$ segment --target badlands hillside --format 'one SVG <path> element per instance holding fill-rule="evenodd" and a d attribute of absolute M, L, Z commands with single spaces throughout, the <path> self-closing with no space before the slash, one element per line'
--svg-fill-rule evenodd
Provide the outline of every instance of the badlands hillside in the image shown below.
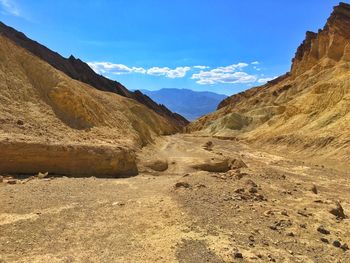
<path fill-rule="evenodd" d="M 0 172 L 5 173 L 16 173 L 35 174 L 41 171 L 58 174 L 110 176 L 137 174 L 134 151 L 139 147 L 151 142 L 155 136 L 174 133 L 178 130 L 178 126 L 136 101 L 110 92 L 102 92 L 84 83 L 74 80 L 24 49 L 18 46 L 11 40 L 0 34 L 0 125 L 0 143 L 1 153 Z"/>
<path fill-rule="evenodd" d="M 83 82 L 99 90 L 112 92 L 128 98 L 131 98 L 145 105 L 152 110 L 166 118 L 175 126 L 176 126 L 178 131 L 181 131 L 184 125 L 188 124 L 188 120 L 177 114 L 172 112 L 163 105 L 160 105 L 156 103 L 146 95 L 139 91 L 134 92 L 130 91 L 120 83 L 109 79 L 103 76 L 96 74 L 88 65 L 88 64 L 76 58 L 72 55 L 68 58 L 64 58 L 59 54 L 51 50 L 37 42 L 29 38 L 24 34 L 0 22 L 0 33 L 17 44 L 19 46 L 27 50 L 37 57 L 45 61 L 55 68 L 61 71 L 73 79 Z"/>
<path fill-rule="evenodd" d="M 226 137 L 235 137 L 260 144 L 269 145 L 274 149 L 278 148 L 306 152 L 312 154 L 323 155 L 325 159 L 333 158 L 349 164 L 350 158 L 350 128 L 349 124 L 350 120 L 350 4 L 340 3 L 334 10 L 323 29 L 316 32 L 307 32 L 306 38 L 297 50 L 290 72 L 262 86 L 254 88 L 230 97 L 221 102 L 216 112 L 209 114 L 190 124 L 188 130 L 192 132 L 197 131 L 204 134 Z"/>

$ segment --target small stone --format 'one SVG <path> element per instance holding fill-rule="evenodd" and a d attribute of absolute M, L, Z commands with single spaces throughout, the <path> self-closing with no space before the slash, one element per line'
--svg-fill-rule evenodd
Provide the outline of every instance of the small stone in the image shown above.
<path fill-rule="evenodd" d="M 17 122 L 17 125 L 21 126 L 24 125 L 24 121 L 22 120 L 17 120 L 16 124 Z"/>
<path fill-rule="evenodd" d="M 265 246 L 269 246 L 269 244 L 267 240 L 262 240 L 262 244 Z"/>
<path fill-rule="evenodd" d="M 230 167 L 232 170 L 236 169 L 245 168 L 249 167 L 242 161 L 244 160 L 238 159 L 234 159 L 230 161 Z"/>
<path fill-rule="evenodd" d="M 235 178 L 239 180 L 243 178 L 244 174 L 245 175 L 247 174 L 239 172 L 237 173 L 235 173 Z"/>
<path fill-rule="evenodd" d="M 341 246 L 341 245 L 340 241 L 336 240 L 334 241 L 333 242 L 333 246 L 340 248 Z"/>
<path fill-rule="evenodd" d="M 238 188 L 233 191 L 236 193 L 241 193 L 245 192 L 245 189 L 243 188 Z"/>
<path fill-rule="evenodd" d="M 10 179 L 6 181 L 8 182 L 7 183 L 12 185 L 17 184 L 17 180 L 15 179 Z"/>
<path fill-rule="evenodd" d="M 208 151 L 212 151 L 213 146 L 213 142 L 211 141 L 207 141 L 209 142 L 206 142 L 203 146 L 204 149 Z"/>
<path fill-rule="evenodd" d="M 349 246 L 345 243 L 343 245 L 342 244 L 340 248 L 344 251 L 345 251 L 349 250 Z"/>
<path fill-rule="evenodd" d="M 314 194 L 318 194 L 318 191 L 316 185 L 313 185 L 311 189 L 311 190 Z"/>
<path fill-rule="evenodd" d="M 304 210 L 299 210 L 297 213 L 302 216 L 307 217 L 311 216 L 312 214 Z"/>
<path fill-rule="evenodd" d="M 329 240 L 326 238 L 323 237 L 319 239 L 324 243 L 325 243 L 329 244 Z"/>
<path fill-rule="evenodd" d="M 288 215 L 287 211 L 283 211 L 282 210 L 281 215 L 288 216 Z"/>
<path fill-rule="evenodd" d="M 252 187 L 248 190 L 250 191 L 248 192 L 253 194 L 258 192 L 257 188 L 256 187 Z"/>
<path fill-rule="evenodd" d="M 234 258 L 243 259 L 243 254 L 240 252 L 235 252 L 234 254 Z"/>
<path fill-rule="evenodd" d="M 253 181 L 250 179 L 249 179 L 244 183 L 247 185 L 249 185 L 253 187 L 257 187 L 257 184 Z"/>
<path fill-rule="evenodd" d="M 190 188 L 190 184 L 186 182 L 178 182 L 175 184 L 175 188 L 182 188 L 180 187 L 185 188 Z"/>
<path fill-rule="evenodd" d="M 342 219 L 346 218 L 346 216 L 344 212 L 344 210 L 340 203 L 338 202 L 336 202 L 336 207 L 331 209 L 330 212 L 332 214 L 338 219 Z"/>
<path fill-rule="evenodd" d="M 43 173 L 39 172 L 37 175 L 38 178 L 41 179 L 42 179 L 48 176 L 48 172 Z"/>
<path fill-rule="evenodd" d="M 328 235 L 330 234 L 330 231 L 326 229 L 325 229 L 322 225 L 318 227 L 317 230 L 319 232 L 323 234 Z"/>
<path fill-rule="evenodd" d="M 153 160 L 146 163 L 145 166 L 155 171 L 162 172 L 168 169 L 168 164 L 167 160 L 163 160 L 159 159 L 157 160 Z"/>
<path fill-rule="evenodd" d="M 275 225 L 271 225 L 268 227 L 272 230 L 277 230 L 277 226 Z"/>
<path fill-rule="evenodd" d="M 274 212 L 270 210 L 267 210 L 263 212 L 263 215 L 267 217 L 271 215 L 274 215 Z"/>
<path fill-rule="evenodd" d="M 296 235 L 292 232 L 290 232 L 286 234 L 288 235 L 286 236 L 294 237 Z"/>

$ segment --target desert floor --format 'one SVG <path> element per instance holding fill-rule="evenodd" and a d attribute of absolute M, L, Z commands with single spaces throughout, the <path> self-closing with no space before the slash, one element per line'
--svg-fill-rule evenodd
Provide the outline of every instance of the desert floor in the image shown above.
<path fill-rule="evenodd" d="M 21 177 L 10 179 L 6 176 L 0 186 L 0 262 L 181 262 L 185 263 L 220 262 L 350 262 L 350 253 L 346 244 L 350 244 L 350 220 L 342 217 L 338 208 L 338 218 L 330 212 L 339 200 L 346 214 L 350 216 L 350 172 L 345 169 L 335 170 L 326 164 L 320 165 L 311 164 L 306 160 L 296 160 L 254 149 L 241 142 L 189 135 L 174 135 L 160 138 L 153 145 L 149 145 L 138 154 L 140 175 L 134 177 L 117 179 L 49 176 L 42 179 Z M 205 171 L 193 168 L 209 163 L 209 170 L 215 170 L 225 158 L 242 160 L 247 166 L 225 172 Z M 155 160 L 168 163 L 169 168 L 161 173 L 146 167 Z"/>

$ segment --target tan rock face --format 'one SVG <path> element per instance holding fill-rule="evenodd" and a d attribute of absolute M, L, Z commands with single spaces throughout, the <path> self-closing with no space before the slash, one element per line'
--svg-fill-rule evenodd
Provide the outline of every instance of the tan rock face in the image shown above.
<path fill-rule="evenodd" d="M 46 171 L 50 174 L 82 176 L 111 177 L 120 177 L 136 175 L 138 172 L 135 160 L 135 154 L 127 148 L 95 145 L 65 145 L 17 142 L 13 143 L 1 143 L 2 157 L 2 161 L 0 164 L 0 170 L 4 173 L 11 173 L 26 174 L 33 174 L 33 171 Z"/>
<path fill-rule="evenodd" d="M 53 174 L 61 174 L 77 176 L 84 175 L 90 175 L 108 177 L 133 175 L 137 174 L 134 150 L 152 141 L 158 135 L 175 133 L 178 128 L 165 118 L 132 99 L 127 98 L 108 92 L 103 92 L 92 88 L 88 85 L 72 79 L 13 43 L 13 42 L 0 35 L 0 173 L 17 173 L 36 174 L 41 171 Z"/>
<path fill-rule="evenodd" d="M 291 73 L 297 76 L 310 69 L 317 64 L 318 64 L 321 59 L 328 58 L 336 62 L 342 60 L 349 61 L 348 52 L 348 47 L 350 36 L 350 6 L 342 2 L 339 6 L 335 7 L 333 12 L 327 22 L 324 28 L 317 33 L 311 32 L 307 32 L 305 41 L 299 46 L 293 62 Z"/>
<path fill-rule="evenodd" d="M 220 104 L 217 111 L 207 115 L 190 124 L 187 129 L 188 131 L 225 137 L 236 137 L 270 145 L 291 146 L 304 151 L 308 150 L 317 152 L 331 158 L 339 158 L 349 162 L 350 144 L 348 137 L 350 130 L 350 77 L 350 5 L 342 3 L 334 9 L 324 28 L 317 33 L 307 32 L 305 40 L 297 50 L 290 72 L 260 87 L 256 87 L 228 98 Z"/>

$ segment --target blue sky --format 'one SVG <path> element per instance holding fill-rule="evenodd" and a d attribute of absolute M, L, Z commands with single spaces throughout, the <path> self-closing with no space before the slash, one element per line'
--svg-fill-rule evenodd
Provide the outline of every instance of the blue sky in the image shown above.
<path fill-rule="evenodd" d="M 98 72 L 119 81 L 130 89 L 186 88 L 201 91 L 206 90 L 229 95 L 260 84 L 289 70 L 291 61 L 298 46 L 302 41 L 307 30 L 316 31 L 324 25 L 333 7 L 339 1 L 327 0 L 218 0 L 214 1 L 194 0 L 64 0 L 57 1 L 30 0 L 0 0 L 0 20 L 9 25 L 23 32 L 28 36 L 67 57 L 71 54 L 87 62 Z"/>

